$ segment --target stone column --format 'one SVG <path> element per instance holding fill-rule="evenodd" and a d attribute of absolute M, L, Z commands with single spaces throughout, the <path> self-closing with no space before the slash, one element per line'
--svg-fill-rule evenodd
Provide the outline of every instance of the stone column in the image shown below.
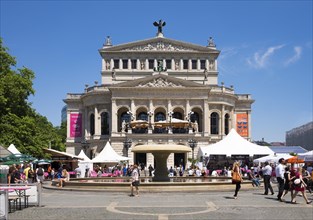
<path fill-rule="evenodd" d="M 197 70 L 200 70 L 201 68 L 201 66 L 200 59 L 197 59 Z"/>
<path fill-rule="evenodd" d="M 118 119 L 116 101 L 115 99 L 112 99 L 112 104 L 111 115 L 112 113 L 111 118 L 111 125 L 112 133 L 114 133 L 118 132 Z"/>
<path fill-rule="evenodd" d="M 112 69 L 114 66 L 114 60 L 112 59 L 110 59 L 110 68 Z M 117 69 L 116 67 L 115 69 Z"/>
<path fill-rule="evenodd" d="M 171 67 L 171 70 L 175 70 L 175 59 L 171 59 L 171 65 L 172 63 Z"/>
<path fill-rule="evenodd" d="M 89 136 L 89 125 L 88 121 L 89 121 L 88 113 L 88 109 L 89 108 L 85 107 L 84 114 L 84 121 L 83 119 L 84 123 L 83 127 L 84 129 L 84 133 L 85 137 Z"/>
<path fill-rule="evenodd" d="M 251 110 L 247 111 L 248 117 L 248 137 L 250 141 L 251 139 L 251 111 L 249 111 Z"/>
<path fill-rule="evenodd" d="M 203 100 L 203 105 L 204 109 L 203 116 L 203 130 L 205 134 L 209 134 L 210 132 L 210 120 L 209 107 L 208 100 Z"/>
<path fill-rule="evenodd" d="M 128 59 L 128 70 L 131 70 L 132 68 L 131 63 L 131 59 Z"/>
<path fill-rule="evenodd" d="M 94 135 L 96 139 L 100 138 L 100 134 L 101 134 L 99 130 L 100 126 L 98 126 L 102 123 L 100 123 L 100 119 L 101 119 L 99 115 L 98 108 L 96 105 L 94 108 L 95 125 L 95 133 Z"/>
<path fill-rule="evenodd" d="M 102 58 L 102 71 L 104 71 L 108 68 L 106 68 L 106 63 L 105 59 Z"/>
<path fill-rule="evenodd" d="M 191 70 L 192 68 L 192 60 L 190 59 L 188 59 L 188 70 Z"/>
<path fill-rule="evenodd" d="M 171 110 L 172 112 L 172 109 L 171 100 L 167 100 L 168 102 L 167 112 L 168 114 Z M 170 134 L 172 134 L 172 126 L 170 122 L 169 133 Z M 173 116 L 169 117 L 169 115 L 167 115 L 168 119 L 172 121 Z"/>
<path fill-rule="evenodd" d="M 140 59 L 137 59 L 136 64 L 136 69 L 139 70 L 141 69 L 140 64 Z"/>
<path fill-rule="evenodd" d="M 221 132 L 222 138 L 225 134 L 225 122 L 224 124 L 225 120 L 225 106 L 226 105 L 222 104 L 221 115 Z"/>
<path fill-rule="evenodd" d="M 122 59 L 119 59 L 119 68 L 117 69 L 122 69 L 123 67 L 123 63 Z"/>
<path fill-rule="evenodd" d="M 149 62 L 147 58 L 145 61 L 145 70 L 148 70 L 149 68 Z"/>
<path fill-rule="evenodd" d="M 70 111 L 67 110 L 67 138 L 70 138 Z M 82 123 L 83 128 L 82 126 L 82 132 L 84 132 L 84 120 Z M 85 118 L 84 116 L 83 118 Z"/>

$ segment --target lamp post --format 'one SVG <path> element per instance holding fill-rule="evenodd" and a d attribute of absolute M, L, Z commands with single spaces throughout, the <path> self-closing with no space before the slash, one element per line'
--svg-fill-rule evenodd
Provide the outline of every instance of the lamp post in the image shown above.
<path fill-rule="evenodd" d="M 149 118 L 149 122 L 147 123 L 149 123 L 148 128 L 148 133 L 152 133 L 152 129 L 151 118 L 152 117 L 154 113 L 152 111 L 148 111 L 147 113 Z"/>
<path fill-rule="evenodd" d="M 191 115 L 195 113 L 193 111 L 189 111 L 187 117 L 188 122 L 189 126 L 188 124 L 189 128 L 189 133 L 192 133 L 191 120 Z"/>
<path fill-rule="evenodd" d="M 82 148 L 85 152 L 85 155 L 87 153 L 87 149 L 89 146 L 89 144 L 85 138 L 84 137 L 81 141 L 81 144 Z"/>
<path fill-rule="evenodd" d="M 128 149 L 131 147 L 132 143 L 131 139 L 126 138 L 127 139 L 123 142 L 124 146 L 125 150 L 126 148 L 126 157 L 128 157 Z"/>
<path fill-rule="evenodd" d="M 194 149 L 197 145 L 197 141 L 193 139 L 189 139 L 188 141 L 190 148 L 191 146 L 192 152 L 192 163 L 194 163 Z"/>
<path fill-rule="evenodd" d="M 169 127 L 169 133 L 172 134 L 172 115 L 175 113 L 171 111 L 168 112 L 170 126 Z"/>

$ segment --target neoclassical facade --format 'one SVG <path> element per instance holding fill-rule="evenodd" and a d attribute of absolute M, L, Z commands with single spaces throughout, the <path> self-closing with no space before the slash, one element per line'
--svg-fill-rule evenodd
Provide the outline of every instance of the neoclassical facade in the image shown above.
<path fill-rule="evenodd" d="M 254 101 L 249 94 L 236 94 L 232 86 L 227 87 L 222 83 L 218 85 L 218 57 L 220 53 L 216 48 L 212 38 L 208 39 L 208 44 L 203 46 L 166 38 L 160 30 L 154 38 L 118 45 L 113 45 L 109 36 L 99 51 L 102 60 L 101 83 L 96 82 L 92 85 L 85 85 L 84 93 L 78 94 L 69 93 L 64 101 L 67 105 L 67 152 L 77 155 L 81 149 L 85 149 L 87 156 L 92 158 L 101 151 L 108 140 L 117 153 L 131 158 L 130 163 L 142 163 L 146 165 L 155 164 L 153 155 L 149 153 L 134 153 L 130 150 L 138 145 L 172 144 L 190 146 L 194 149 L 189 153 L 172 153 L 168 159 L 168 166 L 187 164 L 189 158 L 196 158 L 199 147 L 214 143 L 222 139 L 234 127 L 242 137 L 250 139 L 251 131 L 251 106 Z"/>

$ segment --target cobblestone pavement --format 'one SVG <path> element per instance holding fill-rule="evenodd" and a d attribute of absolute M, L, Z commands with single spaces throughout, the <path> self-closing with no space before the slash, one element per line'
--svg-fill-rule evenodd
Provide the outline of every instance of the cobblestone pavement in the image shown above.
<path fill-rule="evenodd" d="M 42 200 L 42 207 L 31 207 L 9 214 L 9 219 L 52 219 L 56 220 L 65 219 L 86 219 L 90 220 L 103 219 L 132 219 L 139 220 L 143 219 L 152 220 L 217 219 L 289 219 L 313 219 L 313 208 L 312 203 L 307 205 L 302 197 L 297 196 L 297 204 L 290 204 L 290 193 L 286 197 L 286 202 L 278 202 L 276 195 L 263 195 L 263 188 L 243 189 L 239 193 L 238 199 L 233 199 L 233 191 L 225 190 L 221 191 L 199 192 L 172 192 L 168 193 L 162 192 L 156 193 L 142 192 L 139 197 L 129 197 L 129 193 L 121 192 L 90 192 L 43 189 Z M 313 195 L 308 194 L 308 199 L 313 200 Z"/>

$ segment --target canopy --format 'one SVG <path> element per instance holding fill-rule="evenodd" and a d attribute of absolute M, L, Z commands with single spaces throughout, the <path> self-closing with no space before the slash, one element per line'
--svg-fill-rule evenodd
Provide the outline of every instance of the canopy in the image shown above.
<path fill-rule="evenodd" d="M 239 135 L 235 130 L 236 129 L 231 129 L 230 133 L 222 140 L 214 144 L 208 145 L 209 146 L 200 147 L 200 149 L 199 153 L 203 155 L 200 156 L 207 155 L 224 155 L 228 156 L 235 155 L 248 155 L 252 157 L 254 155 L 267 155 L 274 154 L 274 153 L 269 147 L 257 145 L 248 141 Z"/>
<path fill-rule="evenodd" d="M 262 163 L 267 162 L 278 163 L 278 161 L 280 158 L 284 158 L 286 160 L 293 157 L 292 155 L 288 154 L 273 154 L 275 155 L 270 155 L 266 156 L 253 160 L 254 163 Z"/>
<path fill-rule="evenodd" d="M 302 153 L 300 154 L 299 152 L 298 157 L 298 158 L 302 159 L 306 162 L 313 162 L 313 150 L 306 152 L 307 153 Z"/>
<path fill-rule="evenodd" d="M 76 156 L 76 155 L 64 152 L 53 149 L 49 149 L 45 148 L 43 150 L 47 153 L 51 154 L 51 157 L 53 161 L 57 160 L 61 161 L 64 160 L 68 161 L 70 160 L 74 160 L 83 159 L 83 158 Z"/>
<path fill-rule="evenodd" d="M 6 165 L 19 164 L 32 161 L 36 160 L 37 159 L 29 155 L 23 154 L 11 154 L 11 155 L 1 158 L 0 157 L 0 162 Z"/>
<path fill-rule="evenodd" d="M 83 150 L 81 150 L 77 157 L 79 157 L 83 159 L 84 160 L 79 160 L 79 162 L 83 163 L 87 162 L 87 163 L 91 162 L 91 159 L 85 154 Z"/>
<path fill-rule="evenodd" d="M 105 146 L 101 152 L 94 158 L 91 161 L 91 162 L 96 163 L 117 163 L 121 161 L 129 160 L 130 158 L 118 155 L 114 150 L 108 141 Z"/>
<path fill-rule="evenodd" d="M 21 152 L 17 150 L 17 149 L 14 144 L 10 144 L 7 150 L 8 150 L 13 154 L 21 154 Z"/>
<path fill-rule="evenodd" d="M 304 160 L 299 158 L 297 157 L 299 156 L 293 156 L 285 161 L 288 163 L 304 163 Z"/>

